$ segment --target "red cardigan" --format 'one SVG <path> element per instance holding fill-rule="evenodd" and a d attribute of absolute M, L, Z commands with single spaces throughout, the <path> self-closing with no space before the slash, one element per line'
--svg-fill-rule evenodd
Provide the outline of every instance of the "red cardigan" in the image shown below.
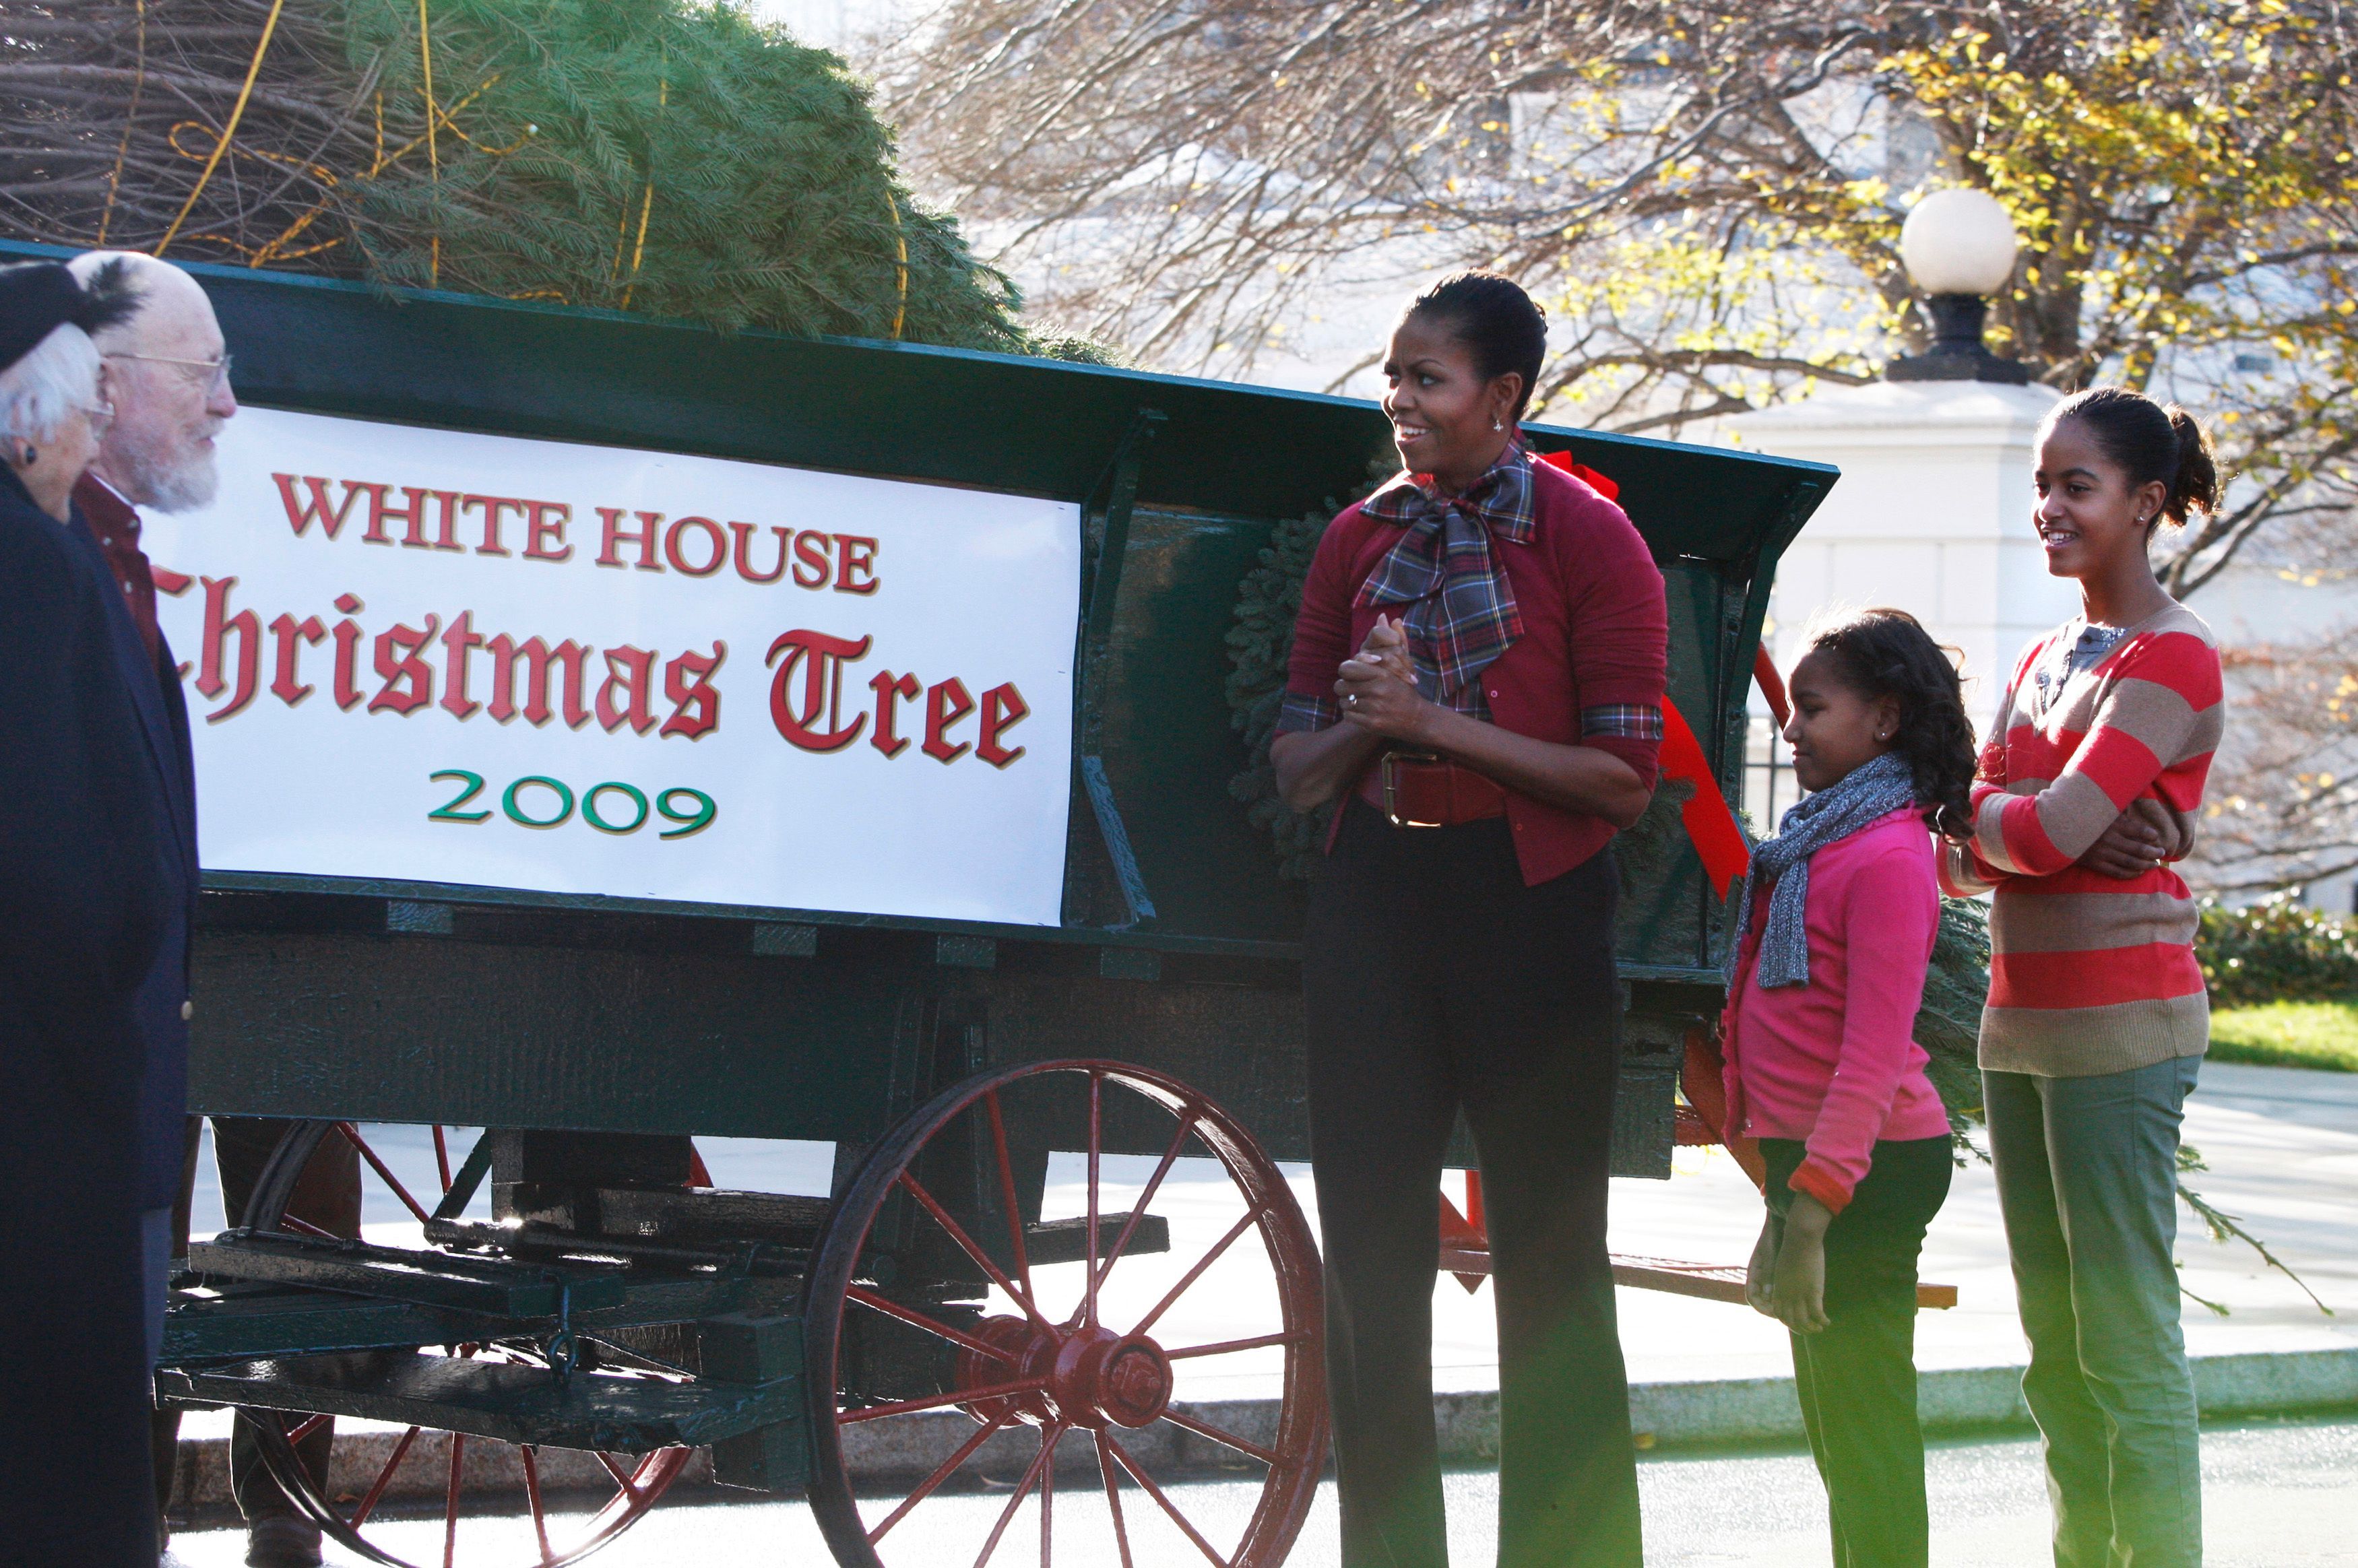
<path fill-rule="evenodd" d="M 1666 678 L 1667 616 L 1663 579 L 1641 537 L 1619 507 L 1578 479 L 1544 463 L 1531 464 L 1536 528 L 1530 544 L 1496 546 L 1524 622 L 1524 634 L 1483 672 L 1482 681 L 1493 720 L 1514 732 L 1550 741 L 1592 745 L 1623 758 L 1650 789 L 1656 779 L 1659 741 L 1580 733 L 1582 710 L 1608 706 L 1661 707 Z M 1340 665 L 1362 645 L 1383 607 L 1354 607 L 1359 587 L 1400 536 L 1401 525 L 1370 518 L 1356 504 L 1339 514 L 1325 532 L 1304 582 L 1289 667 L 1288 691 L 1331 700 Z M 1605 818 L 1561 808 L 1509 790 L 1508 811 L 1526 885 L 1536 885 L 1576 868 L 1602 849 L 1617 830 Z"/>

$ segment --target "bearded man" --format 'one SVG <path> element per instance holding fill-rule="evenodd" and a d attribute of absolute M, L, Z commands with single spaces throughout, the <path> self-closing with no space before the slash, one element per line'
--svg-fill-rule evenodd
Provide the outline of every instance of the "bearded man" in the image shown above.
<path fill-rule="evenodd" d="M 194 276 L 168 263 L 135 254 L 97 252 L 77 257 L 70 268 L 85 279 L 117 260 L 142 297 L 136 315 L 93 335 L 105 364 L 115 417 L 73 498 L 113 571 L 135 635 L 116 639 L 125 676 L 157 734 L 168 738 L 159 752 L 177 831 L 171 929 L 138 1000 L 138 1021 L 147 1054 L 140 1197 L 148 1271 L 150 1359 L 160 1346 L 172 1257 L 185 1253 L 199 1122 L 186 1114 L 190 1000 L 189 942 L 198 883 L 195 785 L 189 725 L 178 665 L 157 621 L 157 573 L 142 549 L 140 507 L 168 514 L 200 510 L 212 503 L 219 485 L 214 439 L 239 406 L 230 384 L 231 358 L 210 300 Z M 254 1438 L 242 1421 L 233 1434 L 232 1488 L 249 1525 L 248 1562 L 259 1568 L 299 1568 L 320 1562 L 319 1529 L 298 1515 L 265 1472 Z M 297 1190 L 299 1217 L 342 1236 L 359 1234 L 358 1164 L 349 1144 L 331 1140 Z M 260 1171 L 287 1125 L 282 1121 L 223 1118 L 215 1119 L 215 1146 L 229 1222 L 238 1224 Z M 179 1413 L 161 1410 L 152 1423 L 159 1525 L 170 1505 Z M 325 1422 L 301 1444 L 305 1460 L 323 1475 L 332 1429 Z M 167 572 L 166 589 L 178 592 L 188 581 Z"/>

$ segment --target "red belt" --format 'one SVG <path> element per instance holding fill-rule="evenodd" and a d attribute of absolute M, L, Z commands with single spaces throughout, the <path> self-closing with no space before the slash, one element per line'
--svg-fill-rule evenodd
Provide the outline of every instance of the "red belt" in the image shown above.
<path fill-rule="evenodd" d="M 1386 752 L 1379 766 L 1363 776 L 1357 794 L 1400 827 L 1433 827 L 1455 825 L 1503 816 L 1508 806 L 1504 788 L 1478 773 L 1426 753 Z"/>

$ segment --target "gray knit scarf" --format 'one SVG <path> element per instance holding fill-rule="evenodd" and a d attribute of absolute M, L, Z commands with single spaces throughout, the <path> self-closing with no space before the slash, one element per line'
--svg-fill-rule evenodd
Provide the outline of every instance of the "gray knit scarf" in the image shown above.
<path fill-rule="evenodd" d="M 1773 879 L 1767 925 L 1761 941 L 1755 979 L 1762 989 L 1809 984 L 1809 954 L 1805 921 L 1809 859 L 1816 850 L 1855 832 L 1895 810 L 1916 804 L 1912 774 L 1907 763 L 1896 753 L 1887 752 L 1855 769 L 1831 786 L 1809 795 L 1784 813 L 1775 835 L 1757 842 L 1738 895 L 1736 929 L 1725 963 L 1728 980 L 1733 986 L 1751 917 L 1756 879 Z"/>

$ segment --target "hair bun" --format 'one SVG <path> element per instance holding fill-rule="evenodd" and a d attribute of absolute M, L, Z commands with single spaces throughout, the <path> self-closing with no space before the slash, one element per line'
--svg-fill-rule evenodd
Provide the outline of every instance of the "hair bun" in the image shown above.
<path fill-rule="evenodd" d="M 2209 514 L 2216 510 L 2221 485 L 2216 461 L 2208 434 L 2193 415 L 2173 403 L 2165 408 L 2178 449 L 2178 470 L 2163 514 L 2182 526 L 2194 510 Z"/>

